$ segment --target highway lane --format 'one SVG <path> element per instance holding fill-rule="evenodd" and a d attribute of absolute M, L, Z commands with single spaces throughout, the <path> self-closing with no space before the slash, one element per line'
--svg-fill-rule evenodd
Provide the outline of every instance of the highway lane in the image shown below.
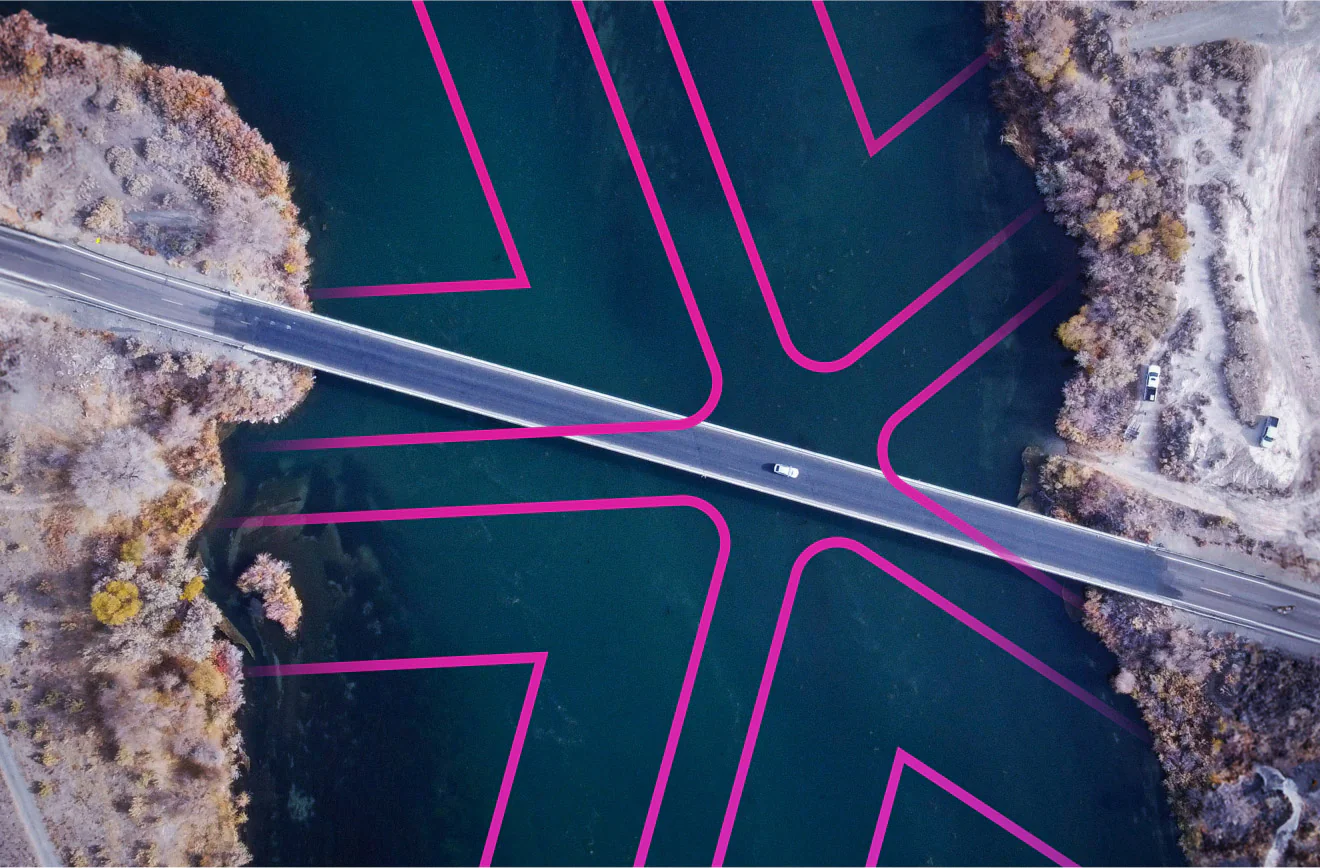
<path fill-rule="evenodd" d="M 158 324 L 518 425 L 539 426 L 681 418 L 671 413 L 315 315 L 230 294 L 120 263 L 87 251 L 0 228 L 0 276 Z M 914 486 L 1024 559 L 1048 573 L 1173 606 L 1253 630 L 1320 644 L 1320 596 L 990 501 L 910 480 Z M 984 551 L 888 484 L 879 470 L 703 422 L 688 430 L 574 438 L 592 445 L 977 552 Z M 775 476 L 768 468 L 777 461 L 801 468 L 798 480 Z M 1293 606 L 1287 615 L 1274 611 L 1275 606 Z"/>

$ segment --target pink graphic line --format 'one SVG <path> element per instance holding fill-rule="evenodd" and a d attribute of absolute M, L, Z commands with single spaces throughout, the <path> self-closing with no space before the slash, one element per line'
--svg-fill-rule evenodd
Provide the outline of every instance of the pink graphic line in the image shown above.
<path fill-rule="evenodd" d="M 723 385 L 722 371 L 673 239 L 588 15 L 581 0 L 574 0 L 573 5 L 603 88 L 701 348 L 711 376 L 711 388 L 703 406 L 693 415 L 678 420 L 667 420 L 474 430 L 332 437 L 269 441 L 252 447 L 255 451 L 280 451 L 529 439 L 566 436 L 588 436 L 682 430 L 698 425 L 712 413 L 719 400 Z"/>
<path fill-rule="evenodd" d="M 813 5 L 869 156 L 875 156 L 909 127 L 941 102 L 986 65 L 990 55 L 985 52 L 924 100 L 878 138 L 874 136 L 872 128 L 823 0 L 813 0 Z"/>
<path fill-rule="evenodd" d="M 909 589 L 1049 681 L 1138 737 L 1149 739 L 1142 728 L 1024 649 L 863 544 L 849 538 L 829 537 L 812 544 L 799 555 L 792 568 L 745 739 L 712 864 L 717 867 L 723 865 L 780 656 L 803 571 L 808 563 L 823 551 L 842 548 L 860 556 Z"/>
<path fill-rule="evenodd" d="M 879 856 L 897 792 L 900 778 L 904 768 L 910 768 L 985 817 L 1058 865 L 1065 866 L 1077 866 L 1075 862 L 992 807 L 911 754 L 899 747 L 896 752 L 873 839 L 867 856 L 866 867 L 873 868 L 878 864 Z"/>
<path fill-rule="evenodd" d="M 533 668 L 523 702 L 479 864 L 484 867 L 491 865 L 497 841 L 529 726 L 547 658 L 547 652 L 524 652 L 518 653 L 351 661 L 250 667 L 244 672 L 252 677 L 351 673 L 531 664 Z"/>
<path fill-rule="evenodd" d="M 1084 601 L 1079 595 L 1021 558 L 949 510 L 907 483 L 893 468 L 889 455 L 891 438 L 898 425 L 1055 297 L 1075 278 L 1070 274 L 1056 283 L 1010 319 L 889 417 L 883 427 L 878 439 L 877 452 L 879 466 L 886 478 L 897 490 L 971 539 L 1074 606 L 1081 607 Z"/>
<path fill-rule="evenodd" d="M 731 549 L 731 538 L 727 523 L 721 513 L 704 499 L 688 495 L 666 495 L 602 499 L 533 502 L 313 513 L 232 518 L 219 523 L 224 527 L 268 527 L 466 517 L 479 517 L 682 507 L 697 509 L 713 522 L 719 538 L 719 549 L 660 764 L 634 862 L 638 867 L 645 864 L 692 693 Z"/>
<path fill-rule="evenodd" d="M 732 181 L 664 0 L 653 0 L 656 11 L 713 164 L 781 346 L 787 355 L 802 368 L 820 373 L 836 372 L 849 367 L 877 346 L 908 320 L 1015 234 L 1044 209 L 1039 203 L 1026 210 L 969 255 L 943 277 L 919 295 L 858 346 L 838 359 L 826 361 L 809 358 L 796 347 L 788 331 L 783 315 Z"/>
<path fill-rule="evenodd" d="M 513 272 L 513 277 L 507 278 L 429 282 L 318 289 L 309 294 L 315 299 L 384 296 L 530 288 L 530 283 L 477 142 L 423 0 L 414 0 L 413 6 L 441 79 L 468 153 Z"/>

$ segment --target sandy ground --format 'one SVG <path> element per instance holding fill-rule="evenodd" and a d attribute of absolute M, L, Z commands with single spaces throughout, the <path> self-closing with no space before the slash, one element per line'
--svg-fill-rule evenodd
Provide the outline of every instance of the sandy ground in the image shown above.
<path fill-rule="evenodd" d="M 6 788 L 0 787 L 0 865 L 9 866 L 34 865 L 35 861 L 27 841 L 27 835 L 19 821 L 11 796 Z"/>
<path fill-rule="evenodd" d="M 1110 472 L 1166 500 L 1233 517 L 1249 536 L 1299 545 L 1309 556 L 1320 559 L 1320 495 L 1315 491 L 1316 449 L 1320 447 L 1320 305 L 1304 232 L 1317 221 L 1316 199 L 1320 162 L 1316 120 L 1320 112 L 1320 4 L 1228 3 L 1162 5 L 1154 18 L 1129 26 L 1120 23 L 1113 34 L 1115 48 L 1144 49 L 1233 37 L 1254 40 L 1265 46 L 1265 64 L 1249 88 L 1250 127 L 1240 159 L 1231 152 L 1232 125 L 1214 106 L 1208 94 L 1171 113 L 1179 129 L 1173 145 L 1186 164 L 1190 203 L 1186 223 L 1194 239 L 1179 292 L 1179 311 L 1199 310 L 1204 328 L 1194 348 L 1168 357 L 1159 403 L 1142 405 L 1136 435 L 1122 452 L 1089 456 Z M 1266 339 L 1266 356 L 1260 368 L 1269 371 L 1264 411 L 1281 419 L 1278 442 L 1269 450 L 1258 447 L 1260 428 L 1241 425 L 1231 410 L 1222 373 L 1227 344 L 1225 322 L 1210 286 L 1208 260 L 1221 244 L 1244 281 L 1237 283 L 1239 301 L 1257 313 Z M 1175 482 L 1158 472 L 1156 419 L 1160 408 L 1202 394 L 1210 399 L 1197 433 L 1199 481 Z M 1212 228 L 1209 215 L 1189 189 L 1213 181 L 1226 181 L 1242 193 L 1227 210 L 1222 239 Z M 1163 542 L 1172 548 L 1195 550 L 1189 541 L 1171 533 Z M 1283 579 L 1289 576 L 1274 568 L 1266 571 Z"/>
<path fill-rule="evenodd" d="M 1276 46 L 1292 46 L 1308 44 L 1320 36 L 1320 6 L 1306 2 L 1274 2 L 1169 2 L 1154 4 L 1158 8 L 1142 10 L 1147 19 L 1124 34 L 1115 34 L 1115 46 L 1136 51 L 1174 45 L 1190 45 L 1231 38 L 1235 38 Z"/>

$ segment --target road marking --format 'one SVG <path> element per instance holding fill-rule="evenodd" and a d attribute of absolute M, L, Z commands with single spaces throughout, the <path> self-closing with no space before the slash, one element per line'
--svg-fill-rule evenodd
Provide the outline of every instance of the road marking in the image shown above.
<path fill-rule="evenodd" d="M 1232 599 L 1232 595 L 1228 593 L 1214 589 L 1203 586 L 1201 586 L 1201 590 L 1202 590 L 1225 597 Z"/>
<path fill-rule="evenodd" d="M 170 299 L 162 297 L 161 300 L 179 306 L 186 306 L 181 302 Z"/>
<path fill-rule="evenodd" d="M 95 280 L 100 281 L 102 280 L 102 278 L 80 271 L 79 274 L 84 277 Z"/>

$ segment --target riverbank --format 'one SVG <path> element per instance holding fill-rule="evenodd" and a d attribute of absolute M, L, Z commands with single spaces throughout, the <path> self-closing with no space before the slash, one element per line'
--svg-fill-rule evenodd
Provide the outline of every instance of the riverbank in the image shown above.
<path fill-rule="evenodd" d="M 1320 579 L 1315 448 L 1320 420 L 1320 322 L 1307 232 L 1315 225 L 1316 149 L 1311 124 L 1320 109 L 1320 88 L 1314 87 L 1315 30 L 1305 10 L 1209 4 L 1018 4 L 987 4 L 987 22 L 1000 49 L 997 101 L 1006 119 L 1004 140 L 1032 167 L 1055 220 L 1083 241 L 1088 303 L 1057 331 L 1080 367 L 1067 386 L 1056 426 L 1067 453 L 1030 462 L 1024 488 L 1033 509 L 1299 584 Z M 1320 665 L 1217 632 L 1212 625 L 1145 604 L 1092 593 L 1085 621 L 1120 658 L 1115 688 L 1134 697 L 1151 727 L 1188 858 L 1197 863 L 1320 859 L 1315 762 L 1320 759 L 1320 725 L 1311 708 Z M 1137 384 L 1151 363 L 1163 370 L 1157 402 L 1141 401 Z M 1275 444 L 1258 445 L 1265 415 L 1281 419 Z M 1298 791 L 1276 786 L 1260 768 L 1281 772 Z M 1180 44 L 1193 31 L 1216 41 Z"/>
<path fill-rule="evenodd" d="M 302 400 L 311 386 L 311 373 L 174 335 L 97 329 L 12 301 L 0 305 L 0 716 L 59 856 L 69 864 L 242 864 L 250 858 L 240 836 L 248 800 L 238 782 L 245 751 L 234 718 L 244 701 L 241 651 L 216 633 L 227 623 L 207 594 L 208 576 L 192 544 L 225 483 L 218 443 L 237 423 L 278 421 Z M 1 147 L 0 219 L 8 225 L 198 279 L 220 281 L 246 294 L 306 308 L 307 240 L 289 195 L 288 171 L 260 135 L 236 116 L 217 80 L 143 62 L 131 51 L 53 36 L 32 16 L 21 12 L 0 22 L 0 121 L 8 132 Z M 295 624 L 286 588 L 267 582 L 266 608 Z"/>

